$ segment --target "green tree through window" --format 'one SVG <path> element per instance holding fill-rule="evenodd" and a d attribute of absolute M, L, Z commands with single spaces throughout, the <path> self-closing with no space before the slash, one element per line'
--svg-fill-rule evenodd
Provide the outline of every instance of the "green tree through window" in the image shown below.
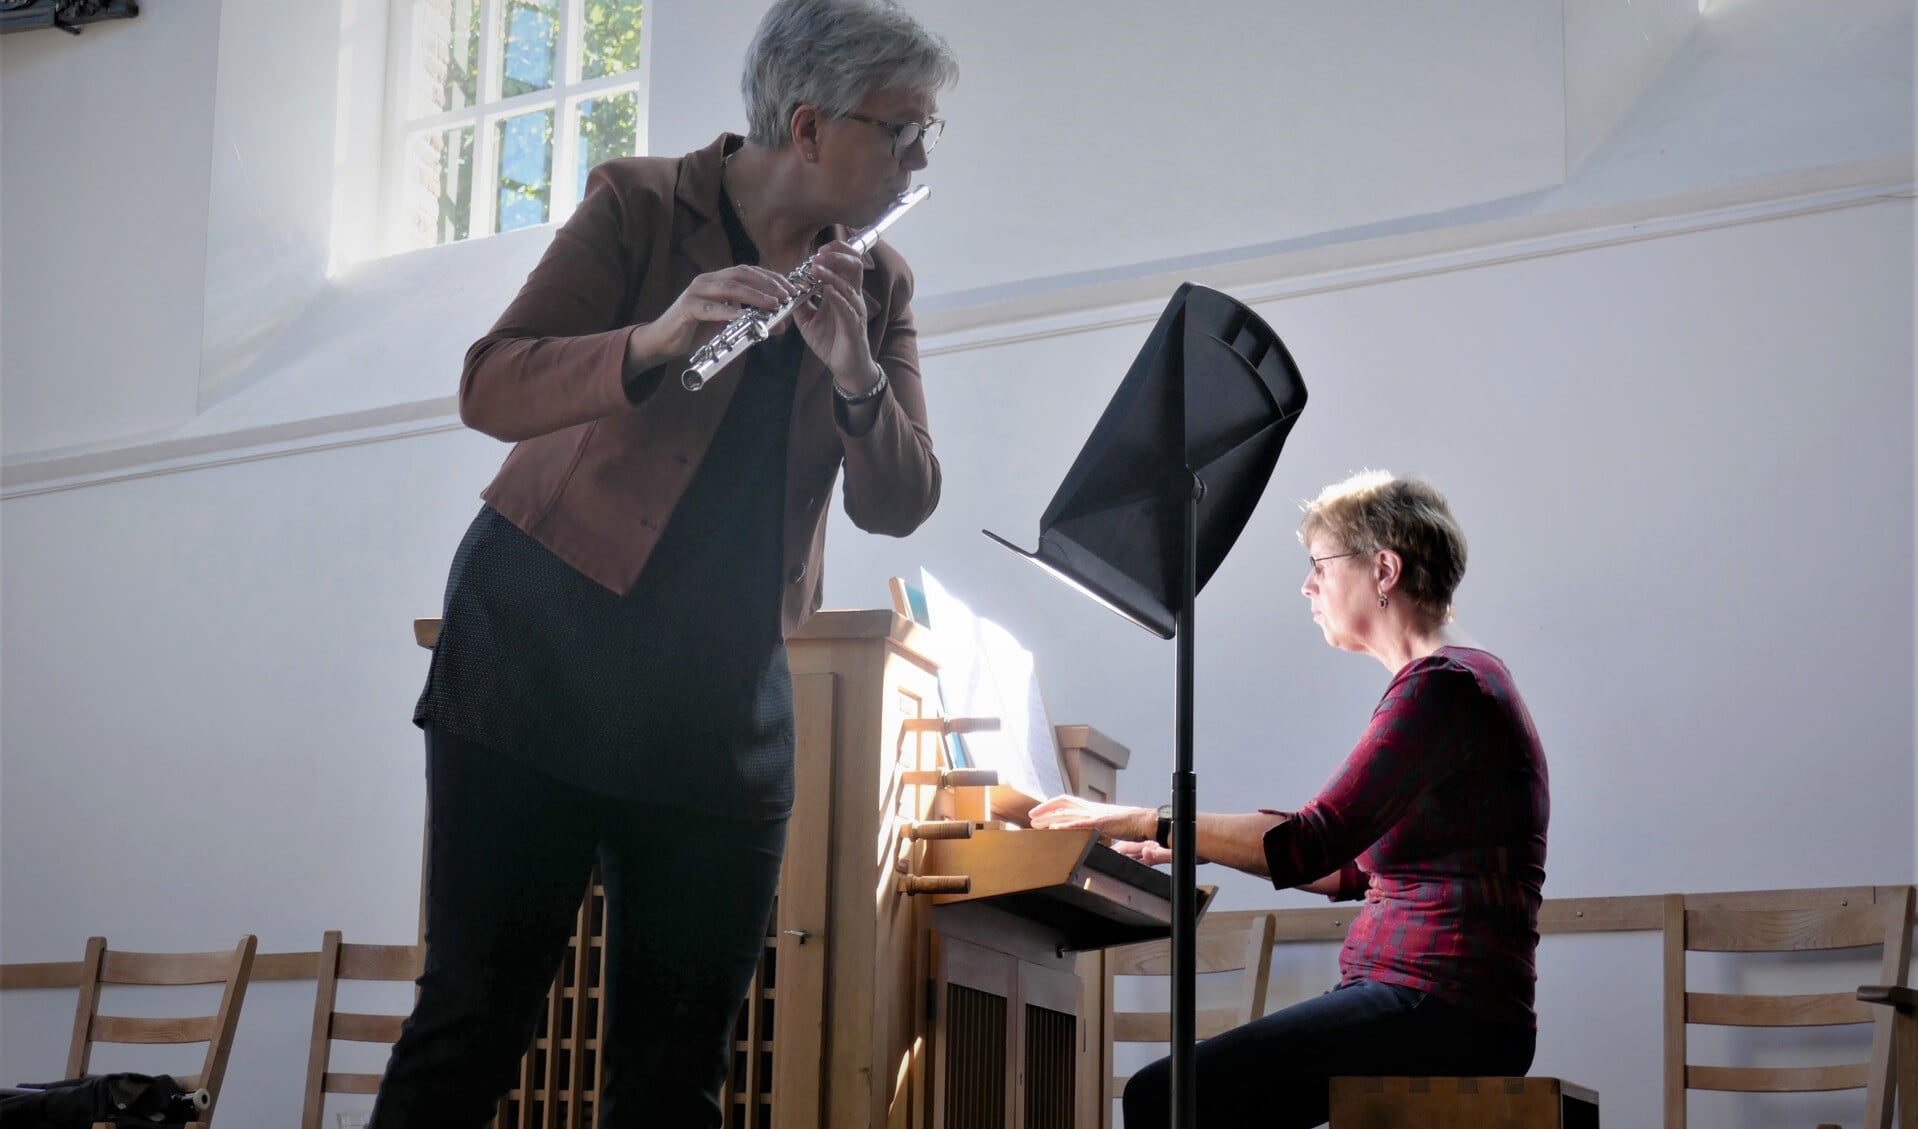
<path fill-rule="evenodd" d="M 408 0 L 412 8 L 403 151 L 392 230 L 400 246 L 424 246 L 562 220 L 582 198 L 589 169 L 605 161 L 638 154 L 646 102 L 640 74 L 643 38 L 643 0 Z"/>

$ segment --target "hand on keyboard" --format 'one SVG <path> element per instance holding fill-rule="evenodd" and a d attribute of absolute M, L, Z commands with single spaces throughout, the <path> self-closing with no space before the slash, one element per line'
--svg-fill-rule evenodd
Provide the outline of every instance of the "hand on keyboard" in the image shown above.
<path fill-rule="evenodd" d="M 1146 841 L 1121 841 L 1113 843 L 1113 849 L 1117 852 L 1149 865 L 1157 866 L 1169 863 L 1173 857 L 1170 849 L 1159 846 L 1156 842 Z"/>

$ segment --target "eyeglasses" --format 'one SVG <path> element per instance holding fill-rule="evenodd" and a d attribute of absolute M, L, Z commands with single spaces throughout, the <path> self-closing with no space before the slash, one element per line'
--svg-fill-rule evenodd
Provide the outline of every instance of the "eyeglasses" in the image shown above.
<path fill-rule="evenodd" d="M 1323 562 L 1340 558 L 1363 555 L 1359 550 L 1345 553 L 1308 558 L 1311 563 L 1313 574 L 1317 576 L 1324 576 Z"/>
<path fill-rule="evenodd" d="M 935 118 L 923 122 L 892 123 L 848 111 L 845 117 L 870 125 L 889 133 L 892 138 L 892 155 L 896 158 L 904 155 L 917 143 L 923 144 L 924 153 L 931 154 L 944 130 L 945 121 Z"/>

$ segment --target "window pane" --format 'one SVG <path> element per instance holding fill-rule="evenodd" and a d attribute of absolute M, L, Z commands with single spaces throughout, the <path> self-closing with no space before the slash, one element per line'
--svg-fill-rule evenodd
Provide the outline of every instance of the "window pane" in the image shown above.
<path fill-rule="evenodd" d="M 411 80 L 412 96 L 406 113 L 410 119 L 473 106 L 478 101 L 478 64 L 482 0 L 417 0 L 413 9 L 415 46 Z"/>
<path fill-rule="evenodd" d="M 584 0 L 584 23 L 581 41 L 581 78 L 588 79 L 636 70 L 640 65 L 641 0 Z"/>
<path fill-rule="evenodd" d="M 501 6 L 503 29 L 501 40 L 503 53 L 502 96 L 508 97 L 549 88 L 554 84 L 557 55 L 559 0 L 504 0 Z"/>
<path fill-rule="evenodd" d="M 409 144 L 403 203 L 407 245 L 416 247 L 429 246 L 468 238 L 471 215 L 474 126 L 414 135 Z"/>
<path fill-rule="evenodd" d="M 554 110 L 550 108 L 500 120 L 496 125 L 498 153 L 497 231 L 509 231 L 546 222 L 550 211 Z"/>
<path fill-rule="evenodd" d="M 588 172 L 595 166 L 610 159 L 636 155 L 638 92 L 628 91 L 606 94 L 579 102 L 577 109 L 578 136 L 576 190 L 578 198 L 583 198 Z"/>

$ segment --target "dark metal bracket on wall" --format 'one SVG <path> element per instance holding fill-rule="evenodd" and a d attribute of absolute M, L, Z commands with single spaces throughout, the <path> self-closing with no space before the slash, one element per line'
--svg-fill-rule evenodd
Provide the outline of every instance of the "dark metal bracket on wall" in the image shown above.
<path fill-rule="evenodd" d="M 0 34 L 54 27 L 78 36 L 84 25 L 111 20 L 131 19 L 139 14 L 137 0 L 0 0 Z"/>

